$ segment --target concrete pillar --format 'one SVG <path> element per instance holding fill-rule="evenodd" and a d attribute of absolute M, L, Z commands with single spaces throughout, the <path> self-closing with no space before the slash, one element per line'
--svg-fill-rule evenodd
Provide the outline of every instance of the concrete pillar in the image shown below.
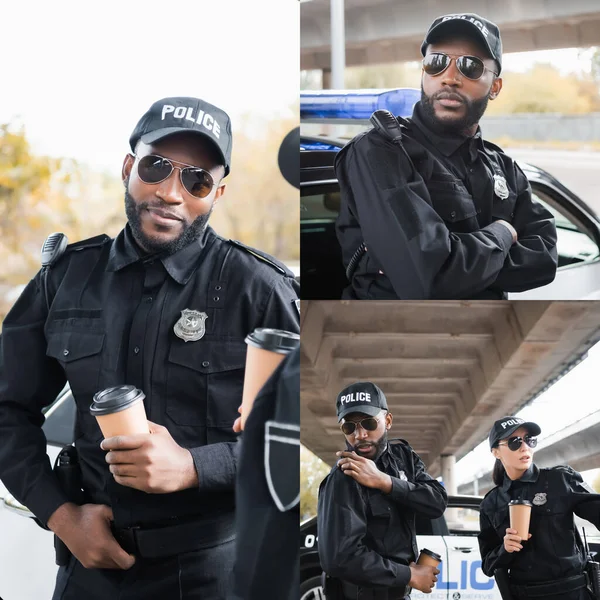
<path fill-rule="evenodd" d="M 324 90 L 329 89 L 333 89 L 332 84 L 331 69 L 323 69 L 322 72 L 322 89 Z"/>
<path fill-rule="evenodd" d="M 457 488 L 455 476 L 455 471 L 456 457 L 453 455 L 441 455 L 441 468 L 442 480 L 448 495 L 457 495 Z"/>
<path fill-rule="evenodd" d="M 331 89 L 344 89 L 345 55 L 345 34 L 344 11 L 344 0 L 330 0 L 331 20 Z M 326 90 L 328 86 L 323 85 Z"/>

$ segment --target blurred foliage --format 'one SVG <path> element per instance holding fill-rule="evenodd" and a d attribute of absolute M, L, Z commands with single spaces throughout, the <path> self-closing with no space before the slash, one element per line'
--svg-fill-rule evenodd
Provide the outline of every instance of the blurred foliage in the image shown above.
<path fill-rule="evenodd" d="M 301 522 L 317 514 L 317 509 L 318 489 L 321 482 L 331 470 L 329 466 L 304 446 L 301 444 L 300 462 L 301 460 L 300 481 L 300 508 Z"/>
<path fill-rule="evenodd" d="M 119 171 L 109 174 L 100 172 L 75 160 L 36 155 L 30 146 L 24 126 L 7 123 L 0 125 L 0 257 L 2 261 L 0 272 L 0 316 L 2 320 L 22 288 L 40 267 L 40 249 L 47 236 L 56 230 L 65 233 L 71 243 L 103 233 L 115 236 L 126 222 L 123 203 L 124 192 Z M 284 261 L 297 261 L 299 257 L 299 214 L 298 191 L 286 182 L 279 171 L 277 158 L 280 144 L 286 134 L 298 124 L 297 106 L 290 117 L 272 122 L 246 116 L 238 121 L 239 130 L 234 131 L 232 174 L 226 178 L 227 188 L 212 214 L 211 224 L 220 235 L 237 239 L 274 255 Z"/>

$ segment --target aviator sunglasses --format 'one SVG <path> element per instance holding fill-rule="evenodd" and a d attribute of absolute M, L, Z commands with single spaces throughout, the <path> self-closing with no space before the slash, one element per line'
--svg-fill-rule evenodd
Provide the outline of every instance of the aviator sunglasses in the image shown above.
<path fill-rule="evenodd" d="M 132 155 L 138 159 L 138 176 L 145 184 L 157 184 L 167 179 L 176 168 L 180 171 L 180 179 L 183 186 L 188 193 L 197 198 L 204 198 L 209 195 L 215 185 L 214 179 L 210 173 L 204 169 L 155 155 L 148 155 L 140 158 L 136 155 Z M 183 166 L 184 167 L 174 166 L 173 162 Z"/>
<path fill-rule="evenodd" d="M 507 442 L 499 442 L 498 445 L 506 445 L 511 451 L 515 451 L 519 450 L 524 441 L 528 447 L 533 448 L 537 447 L 537 438 L 528 434 L 523 437 L 513 437 L 509 438 Z"/>
<path fill-rule="evenodd" d="M 466 56 L 453 56 L 443 53 L 430 53 L 423 60 L 423 69 L 429 76 L 436 76 L 444 72 L 450 65 L 452 60 L 455 60 L 456 66 L 462 75 L 471 80 L 479 80 L 487 70 L 493 73 L 497 76 L 498 74 L 485 66 L 482 60 L 474 56 L 464 55 Z"/>
<path fill-rule="evenodd" d="M 345 435 L 351 435 L 356 431 L 357 425 L 361 424 L 360 425 L 364 430 L 369 431 L 374 431 L 378 428 L 379 419 L 372 417 L 368 417 L 358 421 L 347 421 L 343 423 L 340 427 L 342 431 Z"/>

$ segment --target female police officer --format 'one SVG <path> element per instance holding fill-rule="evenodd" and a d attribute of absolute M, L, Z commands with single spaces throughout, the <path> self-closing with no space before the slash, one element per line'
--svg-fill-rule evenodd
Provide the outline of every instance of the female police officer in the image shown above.
<path fill-rule="evenodd" d="M 586 587 L 584 572 L 585 561 L 573 519 L 573 513 L 600 526 L 600 495 L 592 494 L 593 490 L 583 482 L 580 474 L 566 466 L 539 469 L 532 461 L 534 449 L 541 429 L 537 424 L 514 417 L 504 417 L 494 423 L 489 436 L 490 448 L 496 460 L 493 472 L 494 487 L 483 499 L 480 516 L 481 528 L 479 539 L 484 574 L 490 576 L 498 569 L 508 569 L 511 593 L 515 599 L 534 598 L 558 598 L 570 600 L 587 600 L 592 597 Z M 516 530 L 510 528 L 508 503 L 516 498 L 532 502 L 529 536 L 526 540 L 519 537 Z"/>

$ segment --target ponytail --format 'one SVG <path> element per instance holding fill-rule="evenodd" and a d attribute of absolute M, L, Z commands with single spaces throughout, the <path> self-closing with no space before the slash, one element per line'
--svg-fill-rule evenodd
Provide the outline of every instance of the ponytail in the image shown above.
<path fill-rule="evenodd" d="M 496 486 L 500 486 L 503 482 L 506 474 L 504 467 L 500 459 L 496 459 L 493 469 L 492 474 L 492 478 L 493 482 Z"/>

